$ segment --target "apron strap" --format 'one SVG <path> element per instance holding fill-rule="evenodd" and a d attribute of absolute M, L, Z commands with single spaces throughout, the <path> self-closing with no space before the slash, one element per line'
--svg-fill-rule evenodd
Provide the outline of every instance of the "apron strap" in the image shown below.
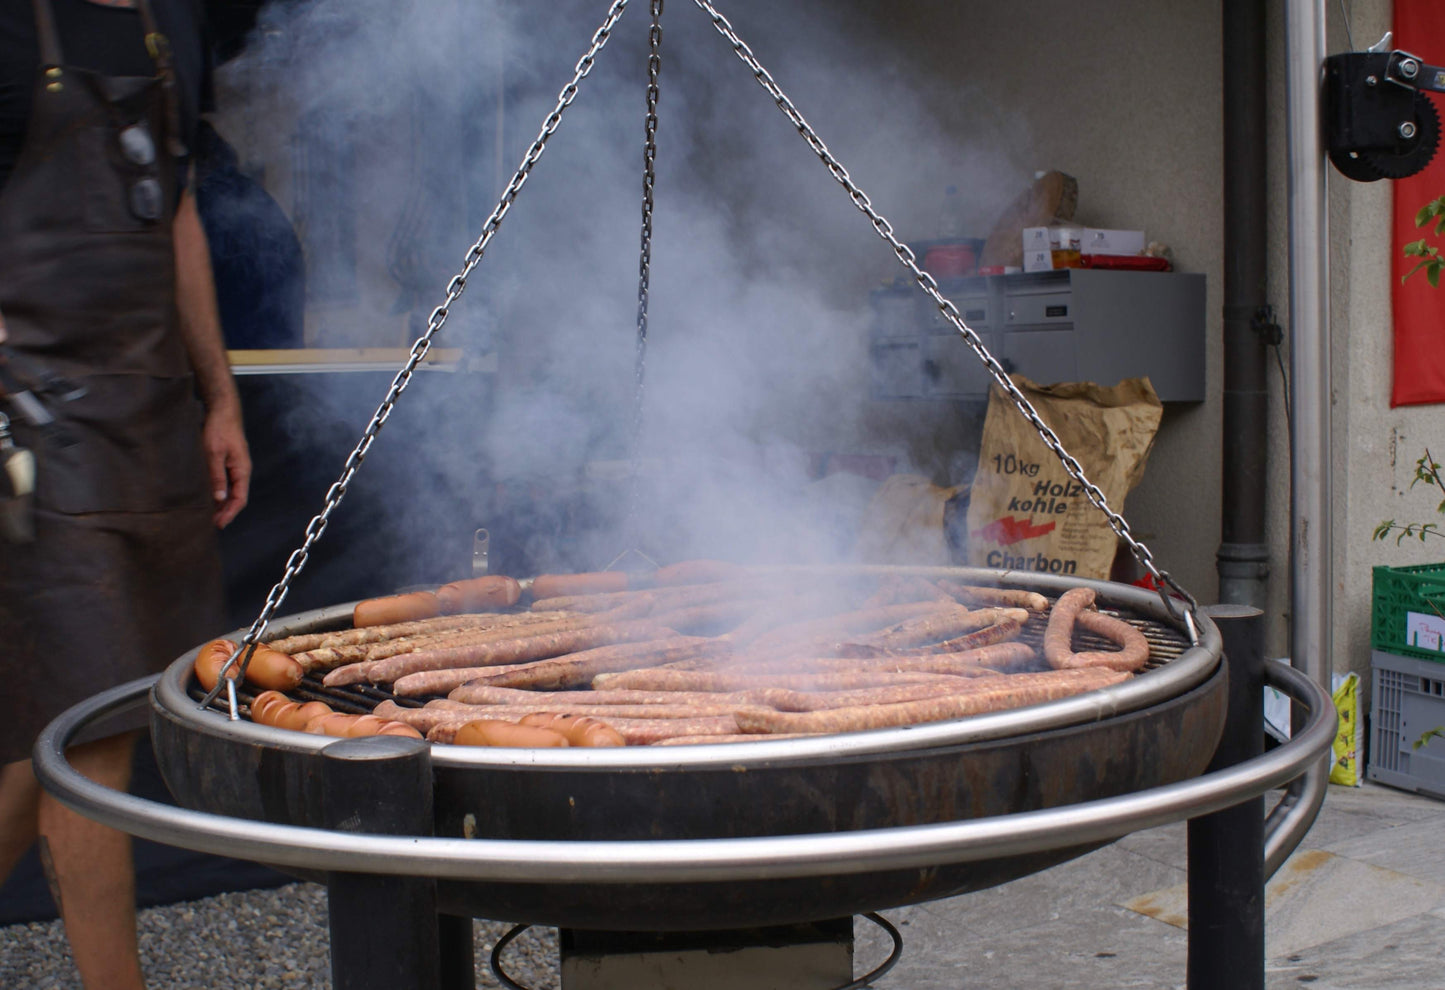
<path fill-rule="evenodd" d="M 53 13 L 49 0 L 33 0 L 33 8 L 35 13 L 42 68 L 46 71 L 46 77 L 52 81 L 59 75 L 59 70 L 64 63 Z"/>
<path fill-rule="evenodd" d="M 149 0 L 134 0 L 144 31 L 146 48 L 156 67 L 162 89 L 166 118 L 168 147 L 172 156 L 179 158 L 187 155 L 187 149 L 181 138 L 180 114 L 173 55 L 169 40 L 160 30 L 152 10 Z"/>

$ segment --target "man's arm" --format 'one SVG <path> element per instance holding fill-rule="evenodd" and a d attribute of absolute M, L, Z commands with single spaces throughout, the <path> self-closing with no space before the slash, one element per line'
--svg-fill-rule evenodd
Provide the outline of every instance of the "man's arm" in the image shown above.
<path fill-rule="evenodd" d="M 225 527 L 247 503 L 251 463 L 243 429 L 239 396 L 228 363 L 219 322 L 208 246 L 192 193 L 188 188 L 183 195 L 173 225 L 177 276 L 176 291 L 181 330 L 206 412 L 203 436 L 216 508 L 215 519 L 217 527 Z"/>

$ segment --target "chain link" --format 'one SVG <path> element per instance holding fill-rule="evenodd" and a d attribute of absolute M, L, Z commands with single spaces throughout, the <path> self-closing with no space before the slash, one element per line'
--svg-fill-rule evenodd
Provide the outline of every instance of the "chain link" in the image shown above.
<path fill-rule="evenodd" d="M 888 243 L 903 266 L 980 359 L 996 383 L 1002 388 L 1071 476 L 1081 486 L 1090 503 L 1102 512 L 1112 530 L 1127 544 L 1135 558 L 1154 580 L 1168 614 L 1184 623 L 1192 641 L 1198 643 L 1197 601 L 1154 562 L 1152 551 L 1134 537 L 1126 521 L 1108 505 L 1103 492 L 1086 477 L 1081 465 L 1068 451 L 976 333 L 963 320 L 956 306 L 939 292 L 936 280 L 919 266 L 914 252 L 897 238 L 890 223 L 873 207 L 867 195 L 862 191 L 723 15 L 707 0 L 695 0 L 766 91 L 835 178 L 846 189 L 855 206 L 866 215 L 879 236 Z M 1183 614 L 1171 597 L 1171 590 L 1187 603 Z"/>
<path fill-rule="evenodd" d="M 650 0 L 651 20 L 647 69 L 645 136 L 643 162 L 642 222 L 640 240 L 637 333 L 634 372 L 633 420 L 631 426 L 632 469 L 629 484 L 627 517 L 625 527 L 636 544 L 636 529 L 641 496 L 639 470 L 643 424 L 645 371 L 649 310 L 650 268 L 652 245 L 656 149 L 657 111 L 659 88 L 662 0 Z"/>
<path fill-rule="evenodd" d="M 418 365 L 425 359 L 433 339 L 446 323 L 450 309 L 465 289 L 467 280 L 480 262 L 484 252 L 560 123 L 563 113 L 575 98 L 580 81 L 590 73 L 598 53 L 603 48 L 629 0 L 614 0 L 602 24 L 593 35 L 588 50 L 576 64 L 572 78 L 561 91 L 556 104 L 524 156 L 475 243 L 466 252 L 463 269 L 448 282 L 443 303 L 431 312 L 425 332 L 412 344 L 407 361 L 398 372 L 359 441 L 346 460 L 341 476 L 328 490 L 322 510 L 307 524 L 302 545 L 289 556 L 281 579 L 272 587 L 261 611 L 248 630 L 240 646 L 224 664 L 217 684 L 202 701 L 202 708 L 218 696 L 229 679 L 226 674 L 245 652 L 238 676 L 243 676 L 250 659 L 250 648 L 259 640 L 289 591 L 290 585 L 306 564 L 312 547 L 320 539 L 381 428 L 386 424 L 400 395 L 405 391 Z M 239 719 L 234 692 L 229 695 L 230 718 Z"/>

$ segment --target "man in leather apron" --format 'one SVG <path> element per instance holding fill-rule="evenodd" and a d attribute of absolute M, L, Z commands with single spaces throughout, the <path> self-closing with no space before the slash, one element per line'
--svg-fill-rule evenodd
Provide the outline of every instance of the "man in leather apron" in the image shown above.
<path fill-rule="evenodd" d="M 135 935 L 134 877 L 128 837 L 70 812 L 40 791 L 26 758 L 39 730 L 63 709 L 102 690 L 159 670 L 181 652 L 225 630 L 215 528 L 226 525 L 245 504 L 250 472 L 237 395 L 219 330 L 205 238 L 189 191 L 180 194 L 185 164 L 181 107 L 197 108 L 201 83 L 177 73 L 166 31 L 200 30 L 197 16 L 186 0 L 33 0 L 40 63 L 21 151 L 0 193 L 0 383 L 0 411 L 9 419 L 12 445 L 34 454 L 33 540 L 0 539 L 0 881 L 37 837 L 85 987 L 142 987 Z M 88 4 L 129 8 L 93 16 L 121 18 L 106 45 L 144 45 L 148 75 L 112 75 L 66 61 L 55 10 Z M 100 783 L 123 789 L 129 781 L 132 735 L 81 744 L 71 752 L 74 766 Z M 38 396 L 55 423 L 43 428 L 26 419 L 15 398 L 23 390 Z"/>

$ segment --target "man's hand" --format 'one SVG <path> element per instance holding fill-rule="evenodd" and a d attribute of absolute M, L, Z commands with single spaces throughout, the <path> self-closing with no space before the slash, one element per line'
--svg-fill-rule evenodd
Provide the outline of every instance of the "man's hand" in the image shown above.
<path fill-rule="evenodd" d="M 216 511 L 213 518 L 216 526 L 222 529 L 230 523 L 247 503 L 252 467 L 247 444 L 244 435 L 239 406 L 232 405 L 208 410 L 203 429 L 203 439 Z"/>

